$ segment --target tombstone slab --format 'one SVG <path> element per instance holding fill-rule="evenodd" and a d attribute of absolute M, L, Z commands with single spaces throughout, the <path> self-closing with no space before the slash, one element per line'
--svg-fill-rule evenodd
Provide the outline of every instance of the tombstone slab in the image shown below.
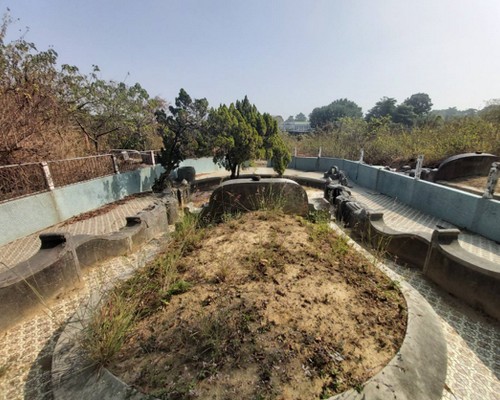
<path fill-rule="evenodd" d="M 444 180 L 448 180 L 478 175 L 481 176 L 487 176 L 493 162 L 497 162 L 500 161 L 500 156 L 484 153 L 466 153 L 451 157 L 443 161 L 439 166 L 433 178 L 434 181 Z"/>
<path fill-rule="evenodd" d="M 257 181 L 250 179 L 237 179 L 224 182 L 213 192 L 210 198 L 209 205 L 202 211 L 202 218 L 215 219 L 226 213 L 244 212 L 265 209 L 279 209 L 288 214 L 307 216 L 308 212 L 308 199 L 305 190 L 296 182 L 292 180 L 279 178 L 262 178 Z"/>

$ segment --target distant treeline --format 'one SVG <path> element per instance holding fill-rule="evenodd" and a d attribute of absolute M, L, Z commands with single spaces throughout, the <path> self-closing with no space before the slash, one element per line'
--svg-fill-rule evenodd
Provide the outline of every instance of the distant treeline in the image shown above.
<path fill-rule="evenodd" d="M 367 163 L 396 166 L 411 163 L 420 154 L 424 155 L 426 165 L 431 166 L 437 164 L 445 158 L 460 153 L 481 151 L 500 155 L 500 99 L 490 100 L 482 110 L 471 109 L 460 111 L 455 107 L 442 110 L 432 110 L 432 102 L 430 96 L 424 92 L 412 95 L 398 105 L 395 98 L 383 97 L 363 116 L 361 108 L 353 101 L 346 99 L 338 99 L 326 106 L 314 108 L 309 117 L 311 126 L 315 128 L 312 133 L 296 136 L 285 135 L 287 143 L 291 150 L 297 149 L 298 154 L 316 156 L 320 147 L 323 155 L 357 160 L 360 156 L 360 150 L 364 149 L 364 159 Z"/>

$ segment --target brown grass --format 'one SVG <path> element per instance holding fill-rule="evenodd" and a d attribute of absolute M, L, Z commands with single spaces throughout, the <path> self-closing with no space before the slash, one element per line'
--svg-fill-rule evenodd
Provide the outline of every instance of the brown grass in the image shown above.
<path fill-rule="evenodd" d="M 220 225 L 204 230 L 200 237 L 184 231 L 183 238 L 190 238 L 188 247 L 182 246 L 183 252 L 171 262 L 169 284 L 155 282 L 161 278 L 158 266 L 147 269 L 119 290 L 131 298 L 141 298 L 136 322 L 124 345 L 110 363 L 111 370 L 127 382 L 145 392 L 163 399 L 290 399 L 323 398 L 353 387 L 361 390 L 363 382 L 383 367 L 395 354 L 403 339 L 406 325 L 406 306 L 397 286 L 323 224 L 314 225 L 299 218 L 273 213 L 258 212 L 247 214 Z M 139 281 L 150 288 L 136 294 Z M 172 288 L 180 282 L 183 290 L 172 292 Z M 163 287 L 163 297 L 157 295 L 159 287 Z"/>

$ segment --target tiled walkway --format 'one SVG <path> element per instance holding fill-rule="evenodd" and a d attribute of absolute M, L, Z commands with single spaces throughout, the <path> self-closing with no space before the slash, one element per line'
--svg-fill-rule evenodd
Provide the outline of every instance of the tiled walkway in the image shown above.
<path fill-rule="evenodd" d="M 120 229 L 126 225 L 126 217 L 134 215 L 154 202 L 154 196 L 140 196 L 126 199 L 120 204 L 103 214 L 91 218 L 65 225 L 64 222 L 45 229 L 44 230 L 16 240 L 4 245 L 0 246 L 0 272 L 4 268 L 10 268 L 21 262 L 30 258 L 39 250 L 40 246 L 39 234 L 51 232 L 68 232 L 72 234 L 79 234 L 100 235 L 110 233 Z"/>
<path fill-rule="evenodd" d="M 448 359 L 448 365 L 446 383 L 443 399 L 450 400 L 500 400 L 500 324 L 469 307 L 459 300 L 449 295 L 424 277 L 420 271 L 415 270 L 388 262 L 387 266 L 396 274 L 393 279 L 407 282 L 427 300 L 439 317 L 447 343 Z"/>
<path fill-rule="evenodd" d="M 429 215 L 408 206 L 388 196 L 373 192 L 359 186 L 355 185 L 351 189 L 353 196 L 360 202 L 364 204 L 371 209 L 384 212 L 384 220 L 387 225 L 396 230 L 403 232 L 425 232 L 430 234 L 439 225 L 445 228 L 456 228 L 452 224 L 435 217 Z M 464 231 L 459 234 L 459 243 L 464 249 L 481 257 L 492 261 L 500 266 L 500 245 L 481 236 Z"/>
<path fill-rule="evenodd" d="M 92 292 L 99 291 L 119 277 L 131 272 L 146 262 L 161 250 L 165 239 L 158 239 L 145 246 L 138 252 L 127 257 L 118 257 L 89 270 L 85 278 L 85 289 L 68 293 L 55 303 L 43 308 L 30 319 L 16 326 L 0 336 L 0 399 L 40 399 L 51 400 L 49 367 L 51 354 L 61 325 Z M 500 324 L 484 316 L 446 293 L 425 278 L 419 271 L 388 262 L 386 267 L 394 280 L 407 282 L 429 302 L 439 316 L 448 345 L 448 370 L 443 400 L 500 400 Z M 398 223 L 396 219 L 398 210 L 395 205 L 394 211 L 387 207 L 385 219 L 389 224 Z M 435 222 L 415 214 L 414 218 L 421 218 L 419 225 L 429 230 Z M 355 193 L 369 202 L 372 195 L 364 193 L 358 188 L 354 188 Z M 498 257 L 497 247 L 493 246 L 493 250 L 486 249 L 486 257 Z M 124 225 L 124 217 L 117 216 L 118 221 L 115 230 Z M 114 224 L 109 221 L 103 224 L 109 226 Z M 309 173 L 314 177 L 318 177 L 318 173 Z M 394 218 L 389 216 L 390 211 L 394 212 Z M 477 244 L 471 248 L 476 252 Z M 257 173 L 265 174 L 257 169 Z"/>
<path fill-rule="evenodd" d="M 91 269 L 84 276 L 84 282 L 83 289 L 73 291 L 66 294 L 55 302 L 43 307 L 29 319 L 0 335 L 0 400 L 49 400 L 53 398 L 50 383 L 50 362 L 55 344 L 60 333 L 60 329 L 68 318 L 83 304 L 85 304 L 91 294 L 100 293 L 114 281 L 125 277 L 154 257 L 162 248 L 166 240 L 160 237 L 147 244 L 139 251 L 127 257 L 118 257 Z"/>

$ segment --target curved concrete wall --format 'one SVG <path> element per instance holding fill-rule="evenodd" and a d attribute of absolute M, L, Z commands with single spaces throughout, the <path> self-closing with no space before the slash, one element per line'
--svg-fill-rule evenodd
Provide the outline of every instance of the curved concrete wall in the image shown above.
<path fill-rule="evenodd" d="M 407 263 L 422 269 L 424 274 L 444 289 L 473 306 L 482 310 L 500 321 L 500 293 L 498 289 L 500 281 L 500 267 L 494 263 L 464 250 L 458 242 L 459 229 L 436 229 L 431 236 L 422 232 L 403 233 L 395 230 L 386 225 L 383 219 L 383 213 L 370 211 L 359 203 L 354 202 L 347 190 L 340 185 L 330 184 L 325 191 L 325 196 L 335 206 L 337 219 L 345 222 L 357 236 L 377 249 L 382 245 L 382 250 L 390 253 Z"/>
<path fill-rule="evenodd" d="M 81 285 L 81 270 L 105 259 L 122 255 L 135 250 L 141 245 L 160 233 L 165 232 L 168 223 L 176 222 L 167 220 L 167 208 L 171 204 L 165 199 L 158 199 L 155 204 L 132 217 L 127 217 L 127 225 L 119 231 L 106 235 L 97 236 L 89 235 L 81 235 L 73 236 L 67 233 L 61 234 L 57 233 L 45 234 L 40 235 L 42 245 L 40 250 L 31 258 L 0 274 L 0 331 L 8 328 L 28 315 L 31 311 L 52 298 L 65 291 Z"/>
<path fill-rule="evenodd" d="M 353 161 L 328 158 L 293 157 L 289 167 L 307 171 L 327 171 L 332 165 L 336 165 L 347 173 L 350 180 L 362 186 L 397 199 L 403 203 L 429 214 L 449 222 L 460 228 L 464 228 L 500 243 L 500 201 L 493 199 L 486 199 L 479 196 L 452 188 L 389 171 L 384 170 L 380 167 L 372 166 Z M 312 166 L 316 164 L 316 170 Z"/>

